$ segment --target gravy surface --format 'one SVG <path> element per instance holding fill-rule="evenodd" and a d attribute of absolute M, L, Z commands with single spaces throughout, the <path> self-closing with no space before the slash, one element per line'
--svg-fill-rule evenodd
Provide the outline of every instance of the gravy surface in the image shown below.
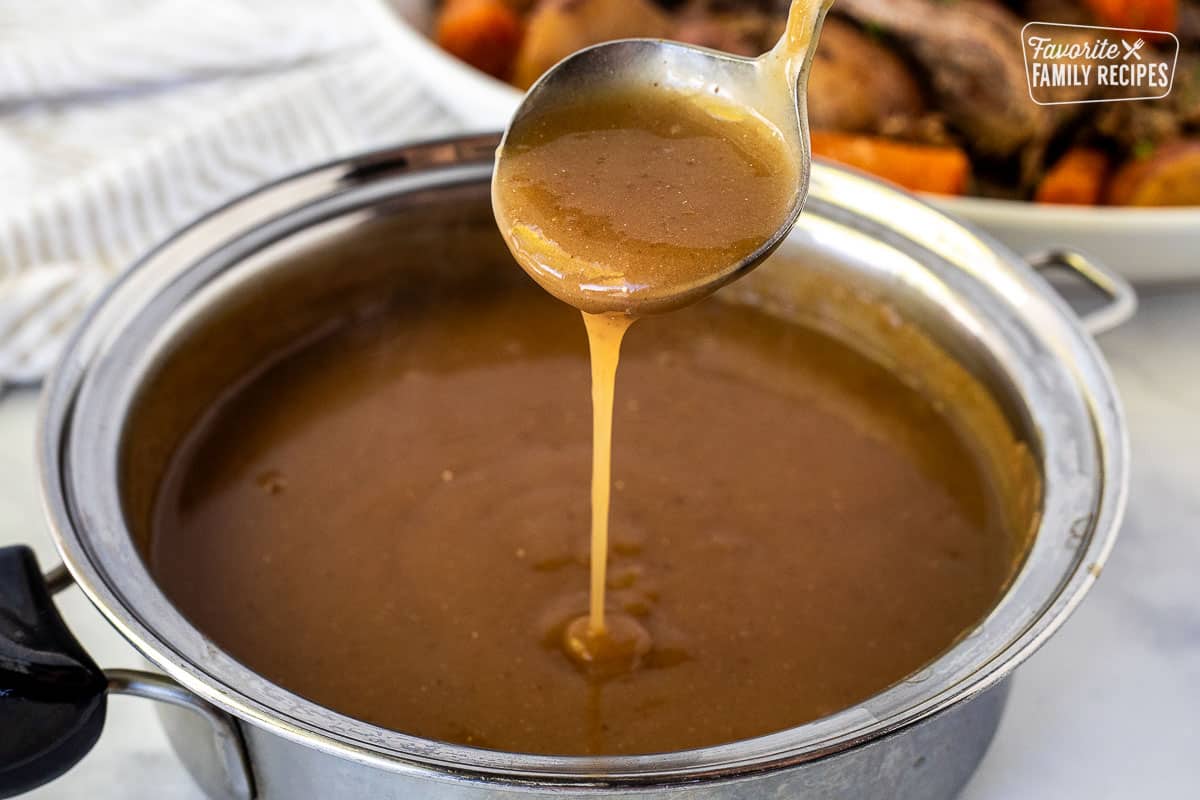
<path fill-rule="evenodd" d="M 282 686 L 345 714 L 423 737 L 519 752 L 617 755 L 693 748 L 777 731 L 850 706 L 919 669 L 980 620 L 998 599 L 1016 557 L 983 469 L 932 404 L 885 371 L 830 338 L 715 299 L 631 328 L 622 355 L 623 389 L 616 399 L 609 607 L 637 620 L 653 638 L 639 669 L 607 680 L 589 680 L 562 650 L 563 627 L 588 612 L 588 521 L 591 442 L 588 349 L 576 312 L 529 287 L 404 306 L 346 328 L 286 357 L 231 392 L 177 453 L 160 487 L 152 522 L 150 568 L 168 596 L 197 627 L 238 660 Z"/>

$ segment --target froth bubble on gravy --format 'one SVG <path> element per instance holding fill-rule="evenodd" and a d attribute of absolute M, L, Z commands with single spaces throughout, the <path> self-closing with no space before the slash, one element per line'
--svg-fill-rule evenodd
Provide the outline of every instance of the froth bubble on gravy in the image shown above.
<path fill-rule="evenodd" d="M 663 296 L 755 251 L 787 215 L 798 172 L 777 131 L 749 109 L 653 87 L 635 92 L 607 90 L 534 120 L 499 153 L 492 198 L 502 235 L 520 264 L 550 294 L 584 312 L 584 327 L 569 310 L 528 284 L 480 293 L 421 295 L 297 349 L 234 388 L 178 450 L 156 492 L 149 563 L 166 593 L 198 627 L 239 660 L 283 686 L 341 712 L 418 736 L 504 750 L 554 754 L 637 754 L 708 746 L 789 728 L 861 701 L 928 663 L 988 612 L 1013 572 L 1014 549 L 995 486 L 977 452 L 925 396 L 853 350 L 826 336 L 751 308 L 711 300 L 640 323 L 620 353 L 631 323 Z M 615 293 L 625 299 L 622 313 L 591 313 Z M 622 355 L 622 395 L 615 392 L 618 355 Z M 592 413 L 581 390 L 591 379 Z"/>

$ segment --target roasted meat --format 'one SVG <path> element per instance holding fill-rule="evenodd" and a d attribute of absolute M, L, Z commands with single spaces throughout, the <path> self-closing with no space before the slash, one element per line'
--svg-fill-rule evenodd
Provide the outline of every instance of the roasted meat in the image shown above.
<path fill-rule="evenodd" d="M 770 48 L 782 33 L 785 18 L 770 8 L 757 3 L 733 3 L 710 0 L 692 0 L 680 7 L 673 37 L 678 40 L 744 56 L 757 56 Z"/>
<path fill-rule="evenodd" d="M 978 153 L 993 157 L 1014 156 L 1022 147 L 1049 139 L 1056 123 L 1056 115 L 1030 102 L 1024 57 L 1020 39 L 1021 21 L 1000 4 L 971 0 L 947 3 L 930 0 L 839 0 L 836 8 L 863 25 L 882 32 L 906 50 L 919 65 L 946 116 Z"/>
<path fill-rule="evenodd" d="M 1095 25 L 1096 21 L 1092 12 L 1076 0 L 1029 0 L 1016 10 L 1027 20 L 1080 25 Z"/>
<path fill-rule="evenodd" d="M 1178 28 L 1176 32 L 1184 46 L 1193 46 L 1200 45 L 1200 0 L 1182 0 L 1180 5 Z"/>
<path fill-rule="evenodd" d="M 1200 127 L 1200 57 L 1184 53 L 1179 57 L 1174 85 L 1170 94 L 1165 98 L 1158 100 L 1107 103 L 1097 107 L 1093 116 L 1093 130 L 1122 149 L 1137 151 L 1158 146 L 1180 137 L 1189 129 Z"/>
<path fill-rule="evenodd" d="M 813 128 L 853 132 L 882 133 L 891 120 L 891 126 L 910 125 L 924 113 L 925 105 L 921 89 L 907 64 L 895 53 L 870 36 L 844 20 L 833 18 L 825 24 L 809 84 L 809 113 Z"/>

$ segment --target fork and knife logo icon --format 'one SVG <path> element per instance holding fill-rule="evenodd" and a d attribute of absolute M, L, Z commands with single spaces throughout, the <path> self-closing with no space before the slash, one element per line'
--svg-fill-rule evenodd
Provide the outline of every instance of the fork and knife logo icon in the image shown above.
<path fill-rule="evenodd" d="M 1140 52 L 1146 44 L 1144 40 L 1140 38 L 1132 44 L 1126 40 L 1120 40 L 1125 49 L 1124 60 L 1127 61 L 1132 57 L 1139 61 L 1143 60 Z"/>

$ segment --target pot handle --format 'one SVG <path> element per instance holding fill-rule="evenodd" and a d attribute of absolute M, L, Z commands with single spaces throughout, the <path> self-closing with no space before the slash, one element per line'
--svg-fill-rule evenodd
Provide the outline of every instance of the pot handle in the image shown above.
<path fill-rule="evenodd" d="M 87 654 L 59 614 L 33 552 L 27 546 L 0 547 L 0 731 L 0 798 L 13 798 L 65 774 L 89 752 L 104 728 L 108 694 L 127 694 L 150 698 L 191 709 L 209 721 L 225 771 L 229 797 L 245 800 L 253 798 L 254 792 L 241 735 L 230 717 L 163 676 L 126 670 L 103 671 Z M 59 585 L 69 585 L 69 579 L 58 578 Z"/>
<path fill-rule="evenodd" d="M 1108 303 L 1098 309 L 1079 315 L 1084 327 L 1091 335 L 1098 335 L 1116 328 L 1130 320 L 1137 311 L 1137 295 L 1131 284 L 1119 275 L 1079 252 L 1065 249 L 1057 249 L 1034 254 L 1025 259 L 1038 273 L 1058 269 L 1072 273 L 1109 297 Z"/>
<path fill-rule="evenodd" d="M 6 798 L 24 793 L 68 771 L 92 748 L 103 729 L 106 710 L 107 680 L 102 670 L 91 660 L 68 629 L 52 601 L 31 549 L 20 546 L 0 549 L 0 726 L 9 733 L 0 738 L 0 797 Z"/>

